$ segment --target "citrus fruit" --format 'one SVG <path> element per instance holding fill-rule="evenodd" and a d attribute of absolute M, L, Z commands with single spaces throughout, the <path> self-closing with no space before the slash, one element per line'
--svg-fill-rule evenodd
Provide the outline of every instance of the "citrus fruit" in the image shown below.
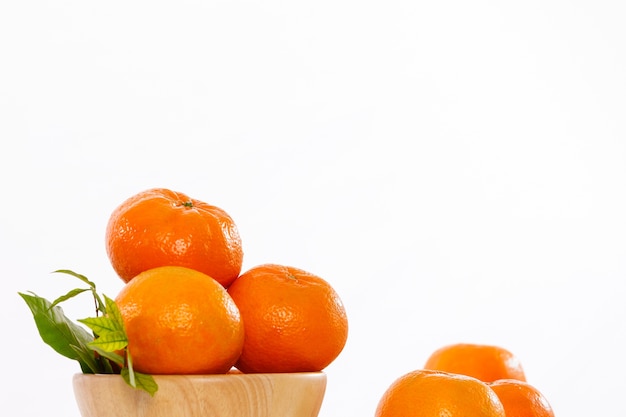
<path fill-rule="evenodd" d="M 115 299 L 124 322 L 128 340 L 128 350 L 132 358 L 134 369 L 140 372 L 151 374 L 203 374 L 224 373 L 231 369 L 239 356 L 243 347 L 244 327 L 237 306 L 222 285 L 207 275 L 185 267 L 165 266 L 144 271 L 125 284 Z"/>
<path fill-rule="evenodd" d="M 525 375 L 519 359 L 509 351 L 499 346 L 478 344 L 458 343 L 445 346 L 433 352 L 426 362 L 424 368 L 449 372 L 471 376 L 485 382 L 491 382 L 500 379 L 514 379 L 525 381 Z"/>
<path fill-rule="evenodd" d="M 374 417 L 505 417 L 505 412 L 503 406 L 494 391 L 485 383 L 469 376 L 429 370 L 417 370 L 408 373 L 395 380 L 386 390 L 379 402 Z"/>
<path fill-rule="evenodd" d="M 245 340 L 242 353 L 235 366 L 241 371 L 247 373 L 296 372 L 313 372 L 321 370 L 334 361 L 343 349 L 347 339 L 348 325 L 346 312 L 339 296 L 330 284 L 321 278 L 298 268 L 274 264 L 265 264 L 251 268 L 235 280 L 228 290 L 240 310 L 245 327 Z"/>
<path fill-rule="evenodd" d="M 184 266 L 207 274 L 226 287 L 238 276 L 241 271 L 243 256 L 242 244 L 237 227 L 230 215 L 220 208 L 191 198 L 184 194 L 162 188 L 154 188 L 137 193 L 126 200 L 113 211 L 107 225 L 105 238 L 107 254 L 116 273 L 126 282 L 145 270 L 161 266 Z"/>
<path fill-rule="evenodd" d="M 499 398 L 504 407 L 507 417 L 554 417 L 554 413 L 549 403 L 543 394 L 535 387 L 523 381 L 508 379 L 504 379 L 495 381 L 489 385 Z"/>

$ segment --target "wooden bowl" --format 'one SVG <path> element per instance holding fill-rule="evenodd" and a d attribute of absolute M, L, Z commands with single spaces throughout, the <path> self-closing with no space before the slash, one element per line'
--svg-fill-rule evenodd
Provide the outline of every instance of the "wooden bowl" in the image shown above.
<path fill-rule="evenodd" d="M 118 417 L 122 416 L 147 417 L 317 417 L 320 410 L 326 387 L 326 376 L 323 372 L 271 374 L 246 374 L 231 372 L 223 375 L 160 375 L 154 376 L 159 388 L 153 397 L 144 391 L 135 389 L 127 385 L 120 375 L 88 374 L 75 374 L 73 378 L 73 388 L 78 407 L 82 417 Z"/>

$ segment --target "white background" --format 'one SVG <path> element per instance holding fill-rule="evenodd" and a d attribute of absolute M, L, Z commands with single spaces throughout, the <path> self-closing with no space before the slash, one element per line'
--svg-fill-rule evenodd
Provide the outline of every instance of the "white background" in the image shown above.
<path fill-rule="evenodd" d="M 109 1 L 4 1 L 0 6 L 0 163 L 1 349 L 4 380 L 0 403 L 15 416 L 78 416 L 70 381 L 78 365 L 54 353 L 38 337 L 31 314 L 16 292 L 30 290 L 52 299 L 79 283 L 50 271 L 66 267 L 91 277 L 105 294 L 114 296 L 122 286 L 107 262 L 103 232 L 111 211 L 126 198 L 148 187 L 167 187 L 226 209 L 237 222 L 245 250 L 244 269 L 269 261 L 297 266 L 326 278 L 342 296 L 350 318 L 350 338 L 340 357 L 326 370 L 329 382 L 320 417 L 371 416 L 383 392 L 394 379 L 421 366 L 437 347 L 461 341 L 502 345 L 518 355 L 530 381 L 548 397 L 558 416 L 625 416 L 625 278 L 626 272 L 626 6 L 620 1 L 312 1 Z M 66 313 L 76 319 L 92 314 L 88 298 L 67 304 Z"/>

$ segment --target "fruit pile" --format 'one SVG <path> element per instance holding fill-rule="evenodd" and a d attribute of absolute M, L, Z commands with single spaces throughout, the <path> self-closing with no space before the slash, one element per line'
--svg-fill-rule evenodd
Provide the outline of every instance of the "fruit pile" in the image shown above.
<path fill-rule="evenodd" d="M 375 417 L 540 417 L 554 417 L 553 410 L 544 395 L 534 386 L 526 382 L 526 377 L 519 359 L 509 351 L 499 346 L 461 343 L 442 347 L 431 354 L 423 368 L 408 373 L 395 380 L 382 395 L 375 413 Z"/>
<path fill-rule="evenodd" d="M 92 282 L 82 275 L 67 270 L 61 271 L 76 276 L 89 285 L 89 289 L 76 289 L 52 302 L 34 295 L 20 294 L 31 308 L 42 338 L 57 351 L 80 362 L 83 373 L 121 373 L 135 387 L 136 379 L 158 374 L 217 374 L 236 370 L 247 373 L 317 372 L 323 370 L 340 354 L 347 340 L 348 326 L 346 312 L 339 296 L 328 282 L 313 274 L 294 267 L 275 264 L 258 265 L 242 273 L 243 253 L 241 240 L 236 224 L 228 213 L 220 208 L 167 189 L 158 188 L 140 192 L 120 204 L 111 215 L 105 232 L 106 250 L 112 267 L 125 284 L 115 299 L 99 297 Z M 65 318 L 58 304 L 84 291 L 91 291 L 96 301 L 98 317 L 79 320 L 94 332 L 90 334 Z"/>

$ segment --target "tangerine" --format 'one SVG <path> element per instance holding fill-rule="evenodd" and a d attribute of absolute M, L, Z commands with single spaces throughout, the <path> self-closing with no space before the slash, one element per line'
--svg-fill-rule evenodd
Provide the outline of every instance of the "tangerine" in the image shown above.
<path fill-rule="evenodd" d="M 554 417 L 554 413 L 551 406 L 544 395 L 535 387 L 525 382 L 511 379 L 504 379 L 495 381 L 489 385 L 499 398 L 504 407 L 507 417 Z"/>
<path fill-rule="evenodd" d="M 425 363 L 424 368 L 472 376 L 484 382 L 492 382 L 499 379 L 514 379 L 526 381 L 525 374 L 518 358 L 508 350 L 498 346 L 490 345 L 462 343 L 458 343 L 445 346 L 432 353 Z"/>
<path fill-rule="evenodd" d="M 406 374 L 395 380 L 388 388 L 380 399 L 374 417 L 433 417 L 437 416 L 454 417 L 505 417 L 505 412 L 503 406 L 495 393 L 486 383 L 469 376 L 438 371 L 420 369 Z"/>
<path fill-rule="evenodd" d="M 226 287 L 241 273 L 243 254 L 241 239 L 236 225 L 230 215 L 220 208 L 189 197 L 185 194 L 162 188 L 154 188 L 137 193 L 126 200 L 113 211 L 107 224 L 105 240 L 107 253 L 113 268 L 123 281 L 127 282 L 141 272 L 157 267 L 170 265 L 187 267 L 207 274 Z"/>
<path fill-rule="evenodd" d="M 166 266 L 150 269 L 139 274 L 124 286 L 115 299 L 124 322 L 128 340 L 128 348 L 136 371 L 151 374 L 207 374 L 224 373 L 231 369 L 242 351 L 244 336 L 244 328 L 237 306 L 222 285 L 205 274 L 185 267 Z"/>
<path fill-rule="evenodd" d="M 228 290 L 238 307 L 245 325 L 245 339 L 242 353 L 235 367 L 245 373 L 298 372 L 313 372 L 320 371 L 333 362 L 343 349 L 347 340 L 348 326 L 346 311 L 339 296 L 330 284 L 322 278 L 298 268 L 274 264 L 265 264 L 251 268 L 235 280 Z"/>

